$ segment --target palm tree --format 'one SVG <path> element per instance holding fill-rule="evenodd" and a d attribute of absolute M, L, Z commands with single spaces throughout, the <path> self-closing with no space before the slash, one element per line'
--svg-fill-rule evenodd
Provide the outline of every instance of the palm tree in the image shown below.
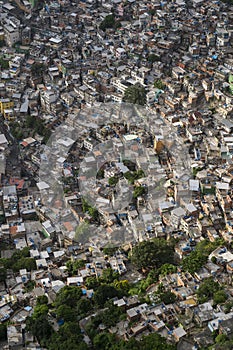
<path fill-rule="evenodd" d="M 145 105 L 146 103 L 146 92 L 145 88 L 141 85 L 137 83 L 137 84 L 131 86 L 126 89 L 124 94 L 123 101 L 126 102 L 127 102 L 140 105 Z"/>

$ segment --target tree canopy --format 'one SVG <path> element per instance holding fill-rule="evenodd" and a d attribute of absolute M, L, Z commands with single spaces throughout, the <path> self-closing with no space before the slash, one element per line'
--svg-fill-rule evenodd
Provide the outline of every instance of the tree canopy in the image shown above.
<path fill-rule="evenodd" d="M 155 80 L 154 85 L 155 88 L 162 90 L 166 87 L 165 86 L 163 83 L 160 79 L 156 79 L 158 80 Z"/>
<path fill-rule="evenodd" d="M 215 306 L 216 305 L 223 304 L 227 299 L 228 297 L 225 291 L 224 290 L 220 290 L 216 292 L 215 292 L 213 296 L 213 301 Z"/>
<path fill-rule="evenodd" d="M 146 188 L 143 186 L 137 186 L 134 191 L 133 193 L 133 197 L 136 198 L 137 198 L 145 194 L 146 192 Z"/>
<path fill-rule="evenodd" d="M 139 268 L 155 268 L 153 267 L 160 268 L 163 264 L 168 263 L 172 264 L 174 261 L 174 252 L 173 245 L 169 242 L 164 239 L 158 238 L 148 241 L 144 241 L 139 243 L 133 248 L 131 257 L 131 261 Z"/>
<path fill-rule="evenodd" d="M 217 240 L 213 242 L 211 242 L 207 240 L 203 240 L 197 244 L 195 250 L 191 252 L 188 256 L 183 259 L 182 264 L 183 270 L 187 271 L 193 274 L 199 270 L 200 270 L 203 265 L 207 262 L 209 254 L 215 249 L 223 243 L 222 240 Z"/>
<path fill-rule="evenodd" d="M 9 67 L 9 61 L 4 59 L 5 58 L 0 57 L 0 65 L 2 69 L 8 69 Z"/>
<path fill-rule="evenodd" d="M 87 212 L 88 212 L 88 213 L 93 219 L 93 220 L 97 221 L 99 217 L 99 215 L 98 210 L 94 207 L 93 207 L 84 199 L 82 199 L 82 208 L 84 213 Z"/>
<path fill-rule="evenodd" d="M 175 302 L 177 298 L 176 299 L 176 295 L 169 290 L 166 290 L 166 289 L 162 283 L 160 283 L 158 287 L 158 289 L 156 293 L 155 294 L 157 297 L 159 301 L 159 302 L 163 302 L 165 304 L 170 304 Z"/>
<path fill-rule="evenodd" d="M 47 340 L 50 338 L 53 332 L 52 326 L 50 324 L 48 320 L 47 315 L 44 314 L 37 317 L 28 317 L 26 321 L 26 326 L 28 330 L 29 330 L 42 346 L 46 345 Z"/>
<path fill-rule="evenodd" d="M 5 322 L 4 324 L 0 324 L 0 341 L 4 341 L 7 340 L 7 328 Z"/>
<path fill-rule="evenodd" d="M 123 101 L 126 102 L 130 103 L 144 106 L 146 103 L 146 91 L 145 87 L 144 87 L 138 83 L 137 84 L 130 86 L 126 89 L 124 94 Z"/>
<path fill-rule="evenodd" d="M 120 280 L 118 274 L 110 269 L 106 269 L 103 275 L 94 287 L 95 292 L 94 296 L 91 300 L 82 296 L 82 290 L 77 286 L 66 286 L 59 291 L 53 304 L 48 304 L 48 299 L 44 296 L 38 298 L 32 316 L 28 317 L 26 321 L 27 330 L 31 332 L 41 346 L 45 347 L 49 350 L 86 350 L 89 348 L 83 340 L 83 333 L 79 325 L 79 320 L 83 319 L 89 315 L 88 321 L 85 325 L 85 330 L 92 342 L 92 349 L 111 350 L 143 350 L 147 349 L 164 350 L 176 350 L 175 345 L 167 344 L 166 339 L 155 333 L 144 337 L 139 341 L 133 338 L 128 341 L 123 340 L 108 332 L 109 328 L 114 326 L 120 321 L 125 319 L 125 311 L 113 304 L 112 298 L 116 297 L 120 298 L 128 293 L 129 285 L 128 280 Z M 51 322 L 52 317 L 59 322 L 59 327 L 55 332 Z M 2 326 L 2 340 L 6 336 L 5 329 Z"/>
<path fill-rule="evenodd" d="M 66 286 L 60 290 L 57 295 L 53 306 L 53 310 L 57 320 L 62 320 L 63 324 L 59 328 L 57 332 L 54 331 L 49 319 L 49 307 L 47 304 L 48 299 L 44 296 L 38 298 L 32 316 L 27 318 L 26 322 L 27 330 L 31 331 L 38 341 L 41 346 L 45 346 L 48 350 L 65 350 L 63 349 L 71 350 L 75 349 L 80 350 L 85 350 L 88 348 L 83 341 L 83 337 L 78 322 L 78 312 L 81 310 L 90 310 L 90 306 L 82 305 L 81 299 L 82 293 L 81 289 L 76 286 Z M 91 302 L 88 300 L 84 300 L 85 305 Z"/>
<path fill-rule="evenodd" d="M 104 268 L 102 275 L 100 279 L 102 283 L 110 284 L 111 283 L 115 280 L 118 280 L 119 278 L 119 273 L 114 271 L 112 268 L 106 268 L 105 270 Z"/>
<path fill-rule="evenodd" d="M 105 31 L 105 30 L 110 28 L 115 29 L 119 28 L 121 26 L 120 22 L 116 20 L 114 14 L 110 14 L 106 16 L 101 23 L 99 27 L 101 30 Z"/>
<path fill-rule="evenodd" d="M 76 227 L 75 234 L 75 239 L 78 241 L 83 241 L 87 242 L 89 235 L 90 237 L 91 231 L 91 226 L 88 222 L 84 221 L 83 221 Z"/>
<path fill-rule="evenodd" d="M 109 178 L 108 181 L 108 182 L 110 186 L 114 186 L 118 183 L 118 179 L 119 180 L 117 176 L 113 176 Z"/>
<path fill-rule="evenodd" d="M 6 276 L 6 270 L 10 268 L 15 272 L 17 272 L 21 269 L 22 269 L 26 268 L 28 272 L 29 271 L 36 270 L 36 263 L 34 259 L 29 257 L 29 249 L 31 248 L 26 247 L 21 250 L 14 251 L 16 252 L 10 257 L 12 258 L 1 258 L 0 261 L 0 278 L 3 282 Z"/>
<path fill-rule="evenodd" d="M 45 64 L 41 63 L 34 63 L 31 68 L 32 75 L 35 77 L 41 77 L 39 76 L 43 75 L 44 72 L 46 68 Z"/>
<path fill-rule="evenodd" d="M 17 140 L 21 140 L 26 137 L 30 135 L 30 136 L 34 136 L 36 134 L 43 136 L 43 142 L 47 142 L 51 134 L 51 130 L 47 128 L 44 124 L 43 120 L 37 117 L 37 118 L 34 117 L 30 115 L 29 115 L 25 118 L 26 119 L 19 122 L 11 122 L 10 125 L 11 130 L 12 134 Z"/>
<path fill-rule="evenodd" d="M 72 276 L 72 274 L 76 274 L 78 270 L 79 269 L 85 266 L 86 262 L 86 261 L 82 259 L 78 259 L 74 261 L 72 260 L 67 261 L 66 266 L 68 271 Z"/>
<path fill-rule="evenodd" d="M 61 289 L 58 293 L 56 297 L 55 306 L 58 307 L 61 305 L 67 305 L 71 307 L 75 307 L 77 303 L 80 299 L 82 295 L 82 290 L 76 286 L 65 286 L 65 287 Z"/>
<path fill-rule="evenodd" d="M 103 284 L 99 286 L 95 292 L 94 297 L 94 302 L 100 307 L 104 305 L 106 301 L 115 297 L 120 297 L 122 296 L 120 292 L 113 286 L 111 285 Z"/>
<path fill-rule="evenodd" d="M 154 54 L 150 54 L 148 57 L 148 61 L 152 63 L 156 62 L 160 60 L 160 57 L 158 55 Z"/>
<path fill-rule="evenodd" d="M 220 291 L 222 289 L 218 282 L 215 282 L 212 277 L 208 277 L 210 278 L 206 278 L 200 285 L 197 291 L 198 301 L 201 303 L 203 303 L 214 297 L 215 293 Z M 218 301 L 218 293 L 216 297 Z M 219 296 L 220 298 L 220 295 Z"/>
<path fill-rule="evenodd" d="M 143 170 L 141 169 L 140 169 L 136 171 L 126 171 L 128 172 L 124 173 L 124 177 L 127 179 L 130 184 L 134 184 L 135 181 L 141 178 L 145 177 L 145 174 Z"/>

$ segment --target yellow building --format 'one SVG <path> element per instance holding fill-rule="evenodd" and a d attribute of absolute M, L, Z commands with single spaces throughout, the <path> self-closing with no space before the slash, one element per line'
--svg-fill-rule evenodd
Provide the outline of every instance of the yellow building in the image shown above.
<path fill-rule="evenodd" d="M 5 109 L 3 114 L 5 119 L 9 121 L 11 121 L 15 120 L 14 110 L 12 109 Z"/>
<path fill-rule="evenodd" d="M 10 98 L 6 98 L 4 99 L 0 99 L 0 111 L 3 115 L 5 118 L 8 113 L 5 112 L 8 112 L 10 109 L 11 111 L 14 105 L 14 102 L 9 99 Z"/>

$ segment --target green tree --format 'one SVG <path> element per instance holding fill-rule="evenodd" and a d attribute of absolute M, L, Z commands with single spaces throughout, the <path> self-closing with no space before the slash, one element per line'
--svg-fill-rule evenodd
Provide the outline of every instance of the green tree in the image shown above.
<path fill-rule="evenodd" d="M 47 349 L 50 350 L 65 350 L 63 349 L 70 350 L 88 350 L 89 348 L 87 344 L 83 341 L 78 340 L 78 342 L 75 337 L 70 337 L 65 340 L 61 340 L 60 337 L 59 338 L 56 332 L 55 335 L 52 341 L 49 342 L 49 344 L 47 344 Z"/>
<path fill-rule="evenodd" d="M 4 59 L 5 58 L 0 57 L 0 65 L 2 69 L 8 69 L 9 67 L 9 61 Z"/>
<path fill-rule="evenodd" d="M 80 300 L 82 295 L 82 289 L 76 286 L 65 286 L 59 291 L 56 297 L 55 304 L 55 305 L 57 308 L 61 305 L 65 305 L 64 304 L 71 307 L 75 307 L 76 306 L 78 301 Z"/>
<path fill-rule="evenodd" d="M 6 341 L 7 339 L 7 327 L 5 323 L 1 324 L 0 325 L 0 341 Z"/>
<path fill-rule="evenodd" d="M 110 301 L 105 304 L 105 306 L 109 308 L 107 310 L 100 313 L 99 316 L 101 320 L 101 324 L 102 322 L 107 328 L 114 326 L 120 319 L 121 314 L 122 316 L 122 312 L 120 308 L 112 304 L 112 301 Z"/>
<path fill-rule="evenodd" d="M 124 173 L 124 177 L 127 179 L 130 184 L 134 184 L 135 181 L 141 178 L 145 177 L 145 174 L 143 170 L 141 169 L 140 169 L 136 171 L 126 171 L 128 172 Z"/>
<path fill-rule="evenodd" d="M 94 337 L 93 342 L 94 348 L 97 350 L 102 350 L 106 349 L 106 350 L 111 348 L 113 344 L 117 342 L 116 336 L 115 334 L 107 333 L 108 332 L 105 332 L 98 334 Z"/>
<path fill-rule="evenodd" d="M 26 247 L 21 250 L 22 251 L 18 250 L 15 252 L 14 253 L 11 258 L 7 259 L 0 259 L 0 265 L 6 269 L 11 268 L 16 272 L 17 272 L 21 269 L 22 269 L 26 268 L 28 271 L 35 270 L 36 268 L 36 264 L 34 259 L 29 257 L 29 252 L 30 248 Z M 4 275 L 4 270 L 3 273 Z"/>
<path fill-rule="evenodd" d="M 131 261 L 139 268 L 155 268 L 153 267 L 160 268 L 163 264 L 168 263 L 172 264 L 174 260 L 174 250 L 172 244 L 163 239 L 158 238 L 148 241 L 144 241 L 139 243 L 133 248 L 131 257 Z"/>
<path fill-rule="evenodd" d="M 85 199 L 82 199 L 82 208 L 84 213 L 86 212 L 90 213 L 89 214 L 93 219 L 97 221 L 99 217 L 99 215 L 98 210 L 90 205 L 89 204 Z"/>
<path fill-rule="evenodd" d="M 47 316 L 48 310 L 48 306 L 45 304 L 37 304 L 35 308 L 34 307 L 34 311 L 32 317 L 34 320 L 37 319 L 38 319 L 42 316 Z"/>
<path fill-rule="evenodd" d="M 94 301 L 96 305 L 101 307 L 104 306 L 105 302 L 115 297 L 121 296 L 120 292 L 117 289 L 110 285 L 103 284 L 99 286 L 94 294 Z"/>
<path fill-rule="evenodd" d="M 136 180 L 141 178 L 145 177 L 145 174 L 143 170 L 142 169 L 138 169 L 140 170 L 137 170 L 135 176 Z"/>
<path fill-rule="evenodd" d="M 93 337 L 93 344 L 94 349 L 109 350 L 167 350 L 176 350 L 176 345 L 167 343 L 165 338 L 160 335 L 156 333 L 153 333 L 147 336 L 145 336 L 139 341 L 132 337 L 127 341 L 122 339 L 118 339 L 115 335 L 105 331 L 101 333 L 96 333 Z M 97 328 L 100 321 L 96 319 L 89 324 L 89 328 Z"/>
<path fill-rule="evenodd" d="M 127 341 L 125 341 L 121 340 L 119 345 L 119 349 L 122 350 L 136 350 L 140 349 L 140 344 L 135 338 L 131 338 Z"/>
<path fill-rule="evenodd" d="M 111 301 L 107 302 L 105 306 L 106 308 L 105 310 L 98 313 L 93 317 L 89 320 L 85 328 L 87 333 L 91 339 L 94 339 L 97 334 L 99 334 L 99 325 L 102 324 L 109 328 L 115 325 L 120 319 L 120 317 L 122 314 L 120 307 L 114 306 Z"/>
<path fill-rule="evenodd" d="M 123 101 L 126 102 L 134 104 L 136 104 L 144 106 L 146 103 L 146 89 L 138 83 L 137 84 L 130 86 L 126 89 L 124 94 Z"/>
<path fill-rule="evenodd" d="M 53 332 L 53 330 L 48 320 L 46 315 L 40 315 L 38 318 L 30 317 L 27 318 L 26 323 L 27 330 L 29 330 L 33 335 L 37 339 L 41 346 L 45 346 L 48 341 L 50 338 Z"/>
<path fill-rule="evenodd" d="M 45 295 L 41 295 L 43 296 L 38 296 L 37 299 L 37 305 L 43 305 L 43 304 L 47 305 L 48 303 L 48 297 Z"/>
<path fill-rule="evenodd" d="M 130 289 L 130 285 L 128 281 L 129 280 L 115 280 L 113 284 L 116 289 L 120 291 L 123 295 L 127 296 Z"/>
<path fill-rule="evenodd" d="M 182 266 L 184 270 L 189 272 L 192 274 L 193 274 L 201 268 L 207 262 L 208 256 L 206 256 L 205 252 L 201 252 L 194 250 L 196 251 L 191 252 L 191 253 L 189 256 L 185 257 L 182 263 Z"/>
<path fill-rule="evenodd" d="M 4 258 L 0 258 L 0 262 L 1 268 L 5 268 L 6 269 L 11 267 L 11 259 Z"/>
<path fill-rule="evenodd" d="M 162 302 L 167 305 L 167 304 L 171 304 L 175 302 L 176 300 L 177 299 L 175 294 L 170 291 L 166 291 L 164 292 L 159 295 L 161 302 Z"/>
<path fill-rule="evenodd" d="M 175 350 L 176 348 L 176 346 L 172 344 L 169 344 L 167 343 L 165 338 L 156 333 L 153 333 L 145 337 L 143 337 L 140 343 L 142 342 L 142 346 L 141 349 L 146 350 L 152 350 L 150 349 L 157 350 Z"/>
<path fill-rule="evenodd" d="M 183 259 L 182 263 L 182 267 L 184 271 L 187 271 L 193 274 L 199 270 L 200 270 L 203 265 L 207 262 L 209 254 L 219 246 L 223 245 L 223 240 L 220 239 L 213 242 L 207 241 L 209 240 L 204 240 L 198 243 L 194 251 L 191 252 L 188 256 Z"/>
<path fill-rule="evenodd" d="M 84 221 L 77 226 L 75 233 L 75 240 L 78 241 L 87 242 L 89 237 L 90 237 L 91 233 L 91 226 L 88 222 Z"/>
<path fill-rule="evenodd" d="M 197 291 L 198 301 L 201 303 L 203 303 L 207 301 L 213 297 L 215 293 L 221 290 L 221 288 L 217 281 L 216 283 L 211 276 L 210 278 L 206 278 L 200 285 Z M 218 299 L 218 296 L 217 297 Z"/>
<path fill-rule="evenodd" d="M 21 258 L 31 257 L 30 256 L 30 249 L 29 247 L 25 247 L 21 250 L 18 250 L 13 254 L 11 259 L 14 261 L 16 261 L 20 259 Z"/>
<path fill-rule="evenodd" d="M 118 247 L 113 246 L 109 245 L 107 247 L 106 245 L 103 249 L 103 253 L 106 255 L 113 256 L 118 249 Z"/>
<path fill-rule="evenodd" d="M 89 346 L 83 341 L 82 342 L 78 342 L 80 343 L 75 346 L 77 346 L 77 350 L 89 350 Z M 73 347 L 72 350 L 75 350 Z"/>
<path fill-rule="evenodd" d="M 221 334 L 217 335 L 217 337 L 215 338 L 215 342 L 218 343 L 222 344 L 226 342 L 228 339 L 227 335 L 225 334 Z"/>
<path fill-rule="evenodd" d="M 224 305 L 224 309 L 225 313 L 229 313 L 233 307 L 233 301 L 229 301 Z"/>
<path fill-rule="evenodd" d="M 213 296 L 213 299 L 214 305 L 222 304 L 226 301 L 228 297 L 225 291 L 224 290 L 220 290 L 216 292 L 215 292 Z"/>
<path fill-rule="evenodd" d="M 147 276 L 145 282 L 144 289 L 146 290 L 147 287 L 154 283 L 158 281 L 159 276 L 160 272 L 160 268 L 158 269 L 154 269 L 150 270 L 150 271 Z M 145 281 L 143 280 L 140 282 L 142 283 Z"/>
<path fill-rule="evenodd" d="M 25 125 L 27 128 L 31 128 L 35 126 L 34 125 L 36 124 L 35 118 L 33 116 L 29 115 L 26 117 L 25 124 Z"/>
<path fill-rule="evenodd" d="M 114 271 L 112 268 L 107 268 L 103 270 L 100 280 L 103 283 L 109 284 L 111 283 L 115 280 L 118 280 L 119 278 L 119 273 Z"/>
<path fill-rule="evenodd" d="M 31 68 L 31 70 L 32 76 L 37 77 L 38 77 L 42 76 L 46 69 L 46 68 L 45 64 L 41 63 L 34 63 Z"/>
<path fill-rule="evenodd" d="M 177 271 L 177 267 L 175 265 L 167 263 L 166 263 L 162 265 L 159 270 L 159 273 L 161 276 L 165 276 L 169 274 L 176 273 Z"/>
<path fill-rule="evenodd" d="M 100 29 L 103 30 L 107 29 L 108 28 L 113 28 L 115 24 L 115 18 L 113 14 L 109 14 L 111 15 L 107 15 L 101 23 L 100 25 Z"/>
<path fill-rule="evenodd" d="M 215 265 L 217 262 L 217 258 L 214 256 L 212 256 L 211 260 Z"/>
<path fill-rule="evenodd" d="M 130 184 L 134 184 L 135 178 L 134 174 L 129 171 L 127 171 L 124 175 L 124 176 L 128 181 Z"/>
<path fill-rule="evenodd" d="M 154 54 L 150 54 L 148 57 L 148 62 L 154 63 L 155 62 L 160 61 L 160 57 L 158 55 Z"/>
<path fill-rule="evenodd" d="M 66 350 L 81 349 L 77 346 L 82 342 L 83 338 L 78 322 L 70 321 L 72 322 L 66 322 L 60 327 L 58 332 L 54 334 L 52 338 L 49 342 L 48 345 L 48 349 L 55 350 L 61 350 L 68 349 Z"/>
<path fill-rule="evenodd" d="M 130 171 L 135 171 L 136 166 L 134 162 L 128 159 L 123 159 L 122 161 L 124 165 L 128 167 Z"/>
<path fill-rule="evenodd" d="M 65 305 L 60 305 L 56 310 L 56 314 L 58 319 L 63 319 L 65 321 L 69 322 L 73 321 L 77 318 L 77 314 L 75 309 L 74 308 L 64 304 Z"/>
<path fill-rule="evenodd" d="M 87 260 L 82 259 L 78 259 L 74 261 L 71 260 L 67 261 L 66 266 L 68 270 L 69 273 L 72 274 L 77 274 L 78 269 L 80 269 L 84 267 L 85 267 L 86 261 Z"/>
<path fill-rule="evenodd" d="M 34 259 L 32 258 L 21 258 L 19 261 L 15 262 L 12 266 L 13 271 L 17 272 L 18 271 L 21 269 L 27 269 L 27 271 L 31 271 L 36 270 L 36 263 Z"/>
<path fill-rule="evenodd" d="M 111 15 L 107 15 L 101 23 L 99 27 L 101 30 L 105 31 L 105 30 L 110 28 L 115 29 L 119 28 L 121 25 L 119 21 L 116 21 L 114 14 L 109 14 Z"/>
<path fill-rule="evenodd" d="M 223 2 L 229 4 L 233 4 L 233 0 L 222 0 Z"/>
<path fill-rule="evenodd" d="M 232 350 L 232 341 L 227 341 L 223 343 L 216 343 L 214 346 L 214 350 Z M 204 348 L 203 350 L 205 350 Z"/>
<path fill-rule="evenodd" d="M 29 280 L 24 286 L 24 291 L 27 293 L 31 292 L 34 288 L 36 285 L 35 281 L 31 280 Z"/>
<path fill-rule="evenodd" d="M 161 90 L 164 90 L 165 86 L 161 80 L 160 79 L 156 79 L 154 83 L 154 87 Z"/>
<path fill-rule="evenodd" d="M 114 176 L 112 178 L 111 176 L 108 180 L 109 185 L 111 186 L 115 186 L 118 182 L 118 177 Z"/>
<path fill-rule="evenodd" d="M 133 193 L 133 197 L 136 198 L 137 198 L 145 194 L 146 192 L 146 188 L 143 186 L 137 186 L 134 191 Z"/>
<path fill-rule="evenodd" d="M 7 274 L 6 268 L 2 267 L 0 267 L 0 282 L 4 282 L 6 280 Z"/>
<path fill-rule="evenodd" d="M 99 279 L 98 281 L 96 277 L 87 277 L 87 278 L 85 282 L 86 287 L 90 289 L 94 289 L 94 290 L 98 288 L 100 284 L 100 283 Z"/>
<path fill-rule="evenodd" d="M 80 299 L 77 304 L 76 309 L 77 314 L 78 318 L 81 318 L 82 316 L 86 316 L 87 313 L 88 315 L 89 311 L 91 311 L 93 307 L 92 303 L 90 299 L 82 298 L 84 299 Z"/>
<path fill-rule="evenodd" d="M 93 220 L 97 221 L 99 217 L 99 214 L 97 209 L 93 207 L 89 207 L 89 210 L 88 211 L 90 215 L 93 219 Z"/>

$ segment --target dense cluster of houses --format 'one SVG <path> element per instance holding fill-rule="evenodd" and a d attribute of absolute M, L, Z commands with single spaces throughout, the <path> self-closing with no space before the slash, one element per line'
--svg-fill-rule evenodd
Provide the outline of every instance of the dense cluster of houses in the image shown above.
<path fill-rule="evenodd" d="M 152 303 L 140 303 L 138 297 L 115 299 L 114 304 L 126 312 L 127 319 L 108 330 L 126 339 L 157 332 L 172 342 L 178 342 L 178 349 L 194 349 L 212 344 L 212 333 L 216 330 L 229 336 L 233 333 L 233 312 L 226 313 L 221 305 L 214 308 L 211 300 L 203 304 L 198 304 L 196 292 L 200 283 L 211 276 L 220 283 L 227 285 L 228 301 L 233 299 L 232 277 L 233 267 L 232 241 L 233 233 L 233 169 L 232 165 L 233 143 L 232 103 L 233 99 L 233 7 L 220 1 L 191 0 L 157 1 L 118 0 L 100 1 L 47 1 L 44 7 L 37 1 L 0 1 L 0 116 L 1 120 L 0 133 L 0 168 L 1 178 L 0 201 L 0 239 L 2 243 L 1 258 L 11 258 L 14 251 L 30 246 L 30 257 L 35 260 L 36 270 L 21 269 L 17 274 L 8 268 L 5 281 L 0 283 L 0 322 L 11 321 L 7 327 L 8 349 L 17 349 L 27 342 L 29 350 L 36 347 L 34 340 L 25 330 L 25 320 L 32 312 L 37 297 L 46 294 L 51 304 L 60 289 L 67 285 L 76 285 L 82 288 L 84 297 L 92 298 L 94 291 L 85 286 L 86 277 L 101 276 L 103 269 L 110 267 L 122 275 L 127 274 L 127 262 L 123 253 L 119 252 L 110 258 L 100 250 L 109 243 L 132 247 L 135 243 L 155 237 L 179 239 L 175 249 L 177 257 L 181 260 L 195 249 L 195 244 L 205 238 L 213 242 L 221 237 L 225 244 L 212 252 L 205 266 L 193 275 L 179 271 L 160 280 L 177 296 L 176 302 L 169 305 L 153 303 L 153 294 L 158 285 L 148 287 L 147 294 Z M 119 106 L 128 88 L 138 84 L 145 88 L 145 104 L 142 111 L 128 116 L 128 109 Z M 10 132 L 10 127 L 21 128 L 28 116 L 53 133 L 50 146 L 44 144 L 42 135 L 34 131 L 16 142 Z M 71 259 L 83 259 L 89 261 L 70 278 L 67 273 L 66 262 Z M 98 208 L 98 224 L 89 211 L 83 211 L 83 194 Z M 126 174 L 132 170 L 125 160 L 132 160 L 135 173 L 142 169 L 144 174 L 129 184 Z M 8 173 L 9 158 L 16 143 L 19 151 L 18 162 Z M 81 243 L 77 234 L 77 226 L 88 222 L 89 231 Z M 100 25 L 109 14 L 114 14 L 115 22 L 103 31 Z M 131 198 L 129 194 L 139 187 L 143 187 L 142 195 Z M 109 179 L 117 177 L 119 183 L 114 187 L 109 185 Z M 95 179 L 101 165 L 103 175 Z M 200 333 L 195 332 L 196 324 L 202 329 Z M 111 141 L 111 149 L 102 145 Z M 27 289 L 30 281 L 33 285 L 32 290 Z M 26 171 L 27 176 L 22 176 L 22 169 Z"/>

